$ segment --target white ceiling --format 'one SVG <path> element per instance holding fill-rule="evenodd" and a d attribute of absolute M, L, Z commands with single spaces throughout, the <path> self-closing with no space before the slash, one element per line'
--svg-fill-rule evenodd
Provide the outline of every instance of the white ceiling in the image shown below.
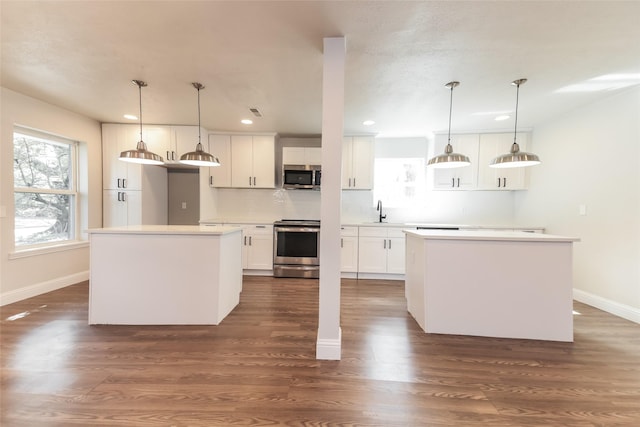
<path fill-rule="evenodd" d="M 323 37 L 345 36 L 347 48 L 345 87 L 345 133 L 377 133 L 383 136 L 421 136 L 448 128 L 449 90 L 443 86 L 453 79 L 462 83 L 453 93 L 452 131 L 513 129 L 513 118 L 499 123 L 492 119 L 500 112 L 512 112 L 515 106 L 515 88 L 509 82 L 522 77 L 530 80 L 520 88 L 519 125 L 526 129 L 627 86 L 640 84 L 640 1 L 584 1 L 164 1 L 1 1 L 2 86 L 105 122 L 124 122 L 123 113 L 138 113 L 138 89 L 130 81 L 137 78 L 149 83 L 142 91 L 144 123 L 197 124 L 197 95 L 190 83 L 197 80 L 207 86 L 201 93 L 203 126 L 211 130 L 244 131 L 274 131 L 284 134 L 320 134 L 321 128 Z M 248 108 L 257 107 L 264 115 L 249 128 L 238 121 L 251 115 Z M 361 125 L 366 118 L 377 121 L 373 127 Z"/>

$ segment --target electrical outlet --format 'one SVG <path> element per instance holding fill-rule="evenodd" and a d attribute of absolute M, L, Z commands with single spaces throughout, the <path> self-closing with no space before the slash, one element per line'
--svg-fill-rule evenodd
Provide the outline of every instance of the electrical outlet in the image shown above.
<path fill-rule="evenodd" d="M 586 216 L 587 214 L 587 206 L 584 204 L 580 204 L 579 207 L 578 212 L 579 210 L 579 216 Z"/>
<path fill-rule="evenodd" d="M 184 210 L 188 209 L 187 208 L 187 202 L 182 202 L 181 204 L 181 208 Z"/>

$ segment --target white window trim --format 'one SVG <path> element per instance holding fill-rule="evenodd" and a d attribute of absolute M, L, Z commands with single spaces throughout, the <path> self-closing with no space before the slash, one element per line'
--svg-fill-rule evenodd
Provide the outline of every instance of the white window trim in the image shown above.
<path fill-rule="evenodd" d="M 15 246 L 15 238 L 12 243 L 14 251 L 9 253 L 9 259 L 16 259 L 25 257 L 57 252 L 88 246 L 88 241 L 79 240 L 80 232 L 80 226 L 79 222 L 80 214 L 80 205 L 78 185 L 79 155 L 79 145 L 77 141 L 38 130 L 15 125 L 12 133 L 18 133 L 69 145 L 72 147 L 70 164 L 72 165 L 71 188 L 67 190 L 47 189 L 38 189 L 31 187 L 13 187 L 13 194 L 27 192 L 51 194 L 67 194 L 73 197 L 73 209 L 71 213 L 70 211 L 73 228 L 71 239 L 63 241 L 56 241 L 37 244 Z M 13 216 L 15 220 L 15 205 L 14 207 Z"/>

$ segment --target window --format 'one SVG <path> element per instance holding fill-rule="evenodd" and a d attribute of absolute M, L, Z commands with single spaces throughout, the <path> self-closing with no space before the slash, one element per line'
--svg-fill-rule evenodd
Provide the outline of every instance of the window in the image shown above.
<path fill-rule="evenodd" d="M 75 142 L 26 129 L 17 128 L 13 134 L 14 158 L 15 242 L 15 246 L 21 248 L 75 240 L 76 236 L 76 221 L 77 191 L 76 168 L 77 146 Z"/>
<path fill-rule="evenodd" d="M 415 207 L 416 203 L 423 199 L 425 191 L 425 166 L 423 157 L 415 157 L 411 158 L 375 158 L 374 188 L 373 201 L 384 200 L 385 206 L 392 208 Z"/>

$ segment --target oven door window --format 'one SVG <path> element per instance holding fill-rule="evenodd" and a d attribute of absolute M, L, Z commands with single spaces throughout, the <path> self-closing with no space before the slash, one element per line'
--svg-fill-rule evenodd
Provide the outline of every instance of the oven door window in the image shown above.
<path fill-rule="evenodd" d="M 307 231 L 278 231 L 276 252 L 278 257 L 309 257 L 314 258 L 318 256 L 318 239 L 319 233 L 315 231 L 311 232 Z"/>

